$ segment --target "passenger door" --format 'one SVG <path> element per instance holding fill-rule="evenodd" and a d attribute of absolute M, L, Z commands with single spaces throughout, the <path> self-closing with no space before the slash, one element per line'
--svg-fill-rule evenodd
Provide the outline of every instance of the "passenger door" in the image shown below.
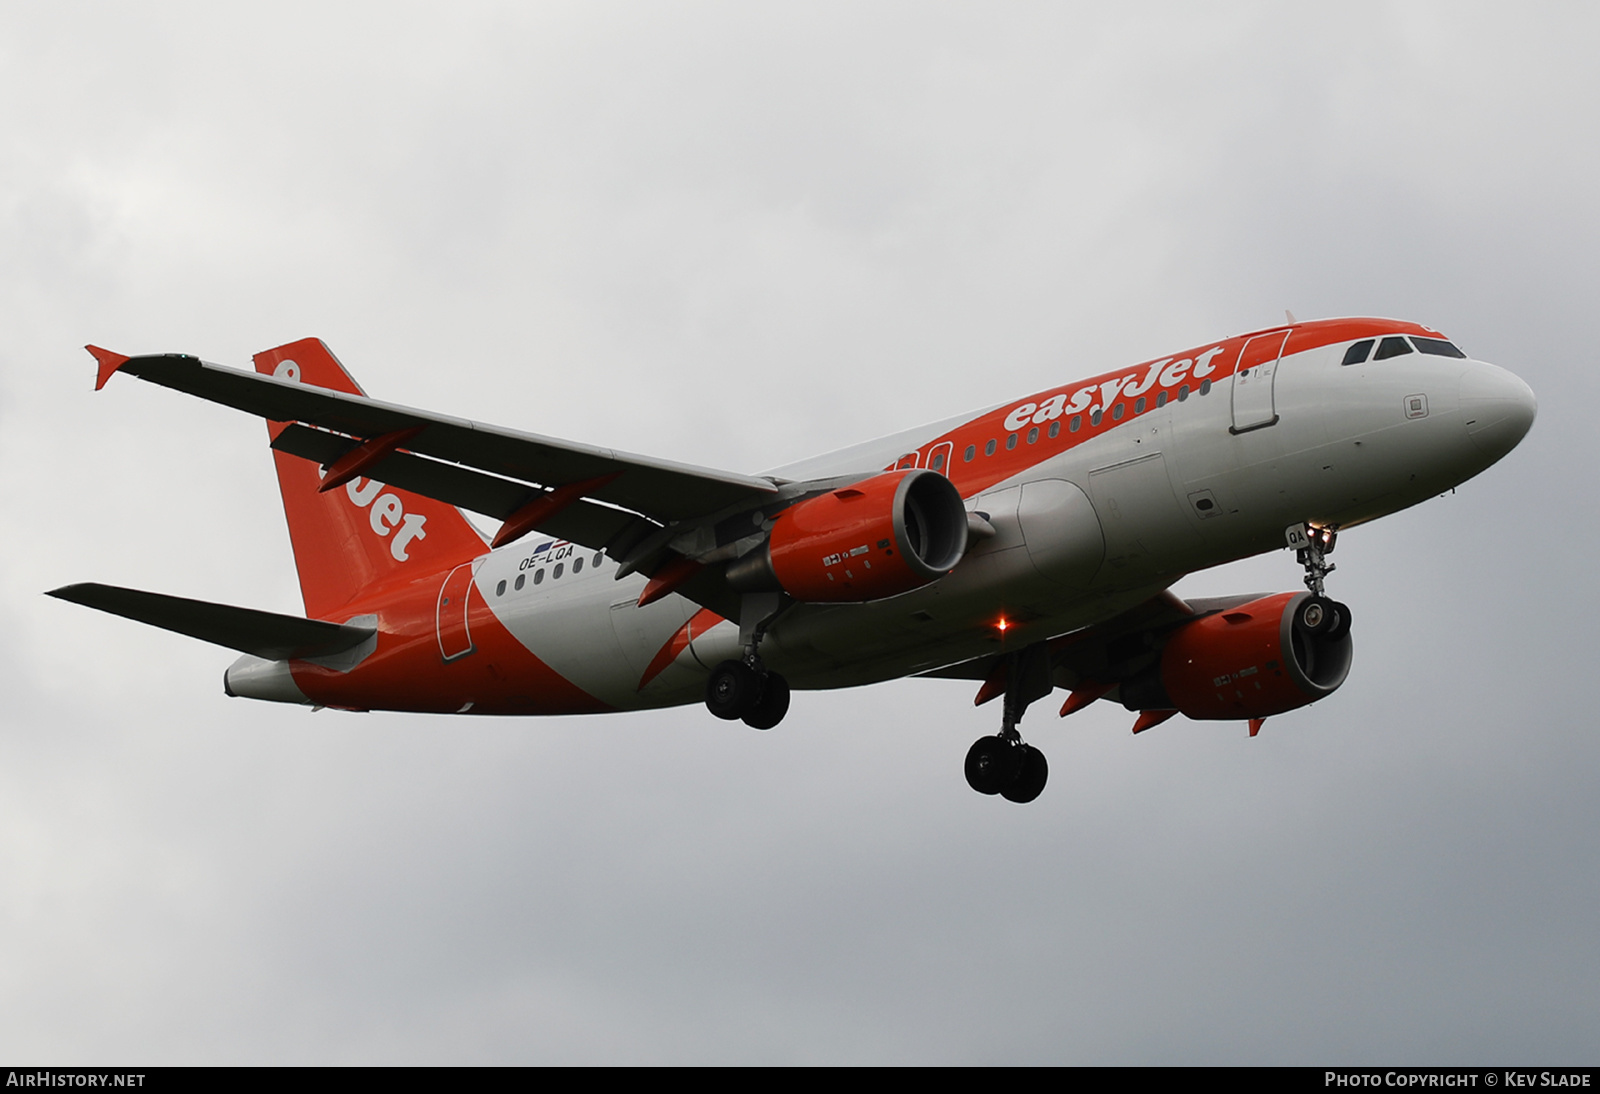
<path fill-rule="evenodd" d="M 1243 349 L 1233 378 L 1232 395 L 1232 425 L 1229 431 L 1236 434 L 1273 425 L 1278 419 L 1274 405 L 1274 387 L 1278 361 L 1290 331 L 1284 330 L 1254 337 L 1248 341 Z"/>

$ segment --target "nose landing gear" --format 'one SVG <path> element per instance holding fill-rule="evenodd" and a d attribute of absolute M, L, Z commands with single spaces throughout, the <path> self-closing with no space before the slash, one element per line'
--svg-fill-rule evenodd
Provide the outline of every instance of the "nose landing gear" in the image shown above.
<path fill-rule="evenodd" d="M 1305 569 L 1304 583 L 1313 596 L 1299 606 L 1296 622 L 1309 634 L 1334 639 L 1340 637 L 1350 629 L 1351 612 L 1347 604 L 1326 598 L 1324 585 L 1325 577 L 1337 567 L 1325 558 L 1333 552 L 1337 538 L 1337 526 L 1320 527 L 1309 523 L 1290 526 L 1285 532 L 1288 545 L 1296 549 L 1296 559 Z"/>

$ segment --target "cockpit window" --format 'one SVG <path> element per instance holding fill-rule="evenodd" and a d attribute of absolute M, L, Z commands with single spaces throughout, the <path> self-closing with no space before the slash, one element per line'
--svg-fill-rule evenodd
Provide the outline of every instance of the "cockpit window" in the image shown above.
<path fill-rule="evenodd" d="M 1367 339 L 1355 343 L 1348 348 L 1341 363 L 1346 366 L 1365 362 L 1370 354 L 1375 341 L 1374 339 Z"/>
<path fill-rule="evenodd" d="M 1412 340 L 1419 351 L 1425 354 L 1435 355 L 1453 358 L 1463 358 L 1467 356 L 1448 340 L 1413 336 Z"/>
<path fill-rule="evenodd" d="M 1391 336 L 1383 339 L 1373 359 L 1377 362 L 1413 352 L 1412 347 L 1403 337 Z"/>

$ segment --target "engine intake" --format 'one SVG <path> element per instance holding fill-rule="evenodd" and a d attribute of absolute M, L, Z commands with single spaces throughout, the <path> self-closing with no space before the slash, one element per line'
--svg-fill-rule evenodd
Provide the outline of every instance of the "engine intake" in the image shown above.
<path fill-rule="evenodd" d="M 765 545 L 731 564 L 726 575 L 736 589 L 778 588 L 803 602 L 859 602 L 885 598 L 915 589 L 949 573 L 964 555 L 968 540 L 968 519 L 959 491 L 942 475 L 924 468 L 889 472 L 806 500 L 778 514 Z"/>

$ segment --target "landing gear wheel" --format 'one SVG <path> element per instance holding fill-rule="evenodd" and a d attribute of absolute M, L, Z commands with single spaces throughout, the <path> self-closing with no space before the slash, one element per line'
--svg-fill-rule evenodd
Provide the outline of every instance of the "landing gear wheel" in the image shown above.
<path fill-rule="evenodd" d="M 1017 779 L 1022 763 L 1022 750 L 1010 741 L 1000 736 L 988 736 L 976 741 L 967 754 L 964 771 L 969 785 L 977 792 L 988 795 L 999 794 Z"/>
<path fill-rule="evenodd" d="M 1349 631 L 1351 623 L 1351 613 L 1349 607 L 1344 603 L 1334 601 L 1332 606 L 1336 614 L 1336 620 L 1327 632 L 1327 638 L 1332 639 L 1337 639 L 1342 637 Z"/>
<path fill-rule="evenodd" d="M 742 662 L 729 660 L 721 663 L 713 670 L 707 681 L 705 702 L 712 715 L 725 720 L 739 720 L 756 708 L 762 696 L 762 678 L 756 671 Z"/>
<path fill-rule="evenodd" d="M 1048 777 L 1048 765 L 1042 752 L 1030 745 L 1023 745 L 1016 750 L 1021 753 L 1020 770 L 1015 780 L 1001 791 L 1002 796 L 1011 802 L 1026 803 L 1035 800 L 1043 790 Z"/>
<path fill-rule="evenodd" d="M 748 726 L 760 730 L 772 729 L 783 719 L 790 705 L 790 688 L 783 676 L 769 671 L 765 676 L 759 699 L 751 709 L 743 715 L 743 720 Z"/>
<path fill-rule="evenodd" d="M 1323 597 L 1313 595 L 1302 603 L 1296 612 L 1296 622 L 1305 634 L 1316 636 L 1326 633 L 1336 625 L 1338 616 L 1337 609 L 1334 602 Z"/>

